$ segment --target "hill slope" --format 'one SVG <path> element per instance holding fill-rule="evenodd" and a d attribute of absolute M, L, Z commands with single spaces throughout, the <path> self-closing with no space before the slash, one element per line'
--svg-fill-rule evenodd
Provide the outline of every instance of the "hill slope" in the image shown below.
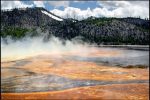
<path fill-rule="evenodd" d="M 79 21 L 72 19 L 64 19 L 56 15 L 55 15 L 43 8 L 39 8 L 35 7 L 37 8 L 16 9 L 11 10 L 13 11 L 2 11 L 1 14 L 1 37 L 5 37 L 9 35 L 10 35 L 15 38 L 19 38 L 23 37 L 27 34 L 28 30 L 30 33 L 34 33 L 33 36 L 37 35 L 36 31 L 34 31 L 38 28 L 39 28 L 43 31 L 48 31 L 48 34 L 45 36 L 48 40 L 51 34 L 52 34 L 63 39 L 71 39 L 77 36 L 79 36 L 83 37 L 83 40 L 92 43 L 102 44 L 100 43 L 109 44 L 149 44 L 149 20 L 146 20 L 138 18 L 130 18 L 132 17 L 126 18 L 97 18 L 91 17 L 84 20 Z"/>

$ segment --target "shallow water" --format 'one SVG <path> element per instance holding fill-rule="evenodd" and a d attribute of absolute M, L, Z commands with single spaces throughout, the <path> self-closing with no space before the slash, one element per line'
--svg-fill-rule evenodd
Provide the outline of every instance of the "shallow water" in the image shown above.
<path fill-rule="evenodd" d="M 104 47 L 102 48 L 103 47 L 99 48 L 105 50 L 103 51 L 108 51 L 109 54 L 109 51 L 116 51 L 121 52 L 121 54 L 116 56 L 106 56 L 108 57 L 102 56 L 96 57 L 92 57 L 88 56 L 90 57 L 76 56 L 71 56 L 65 58 L 76 60 L 81 61 L 95 62 L 98 63 L 102 64 L 101 63 L 114 66 L 119 66 L 117 65 L 121 66 L 134 65 L 144 65 L 149 66 L 149 52 L 148 50 L 142 51 L 144 50 L 135 50 L 124 48 L 116 48 Z"/>
<path fill-rule="evenodd" d="M 51 75 L 35 74 L 28 74 L 30 73 L 26 71 L 22 71 L 18 69 L 14 70 L 11 70 L 9 69 L 10 72 L 17 72 L 21 71 L 23 73 L 18 73 L 16 77 L 15 76 L 6 78 L 1 80 L 2 82 L 2 84 L 1 91 L 6 93 L 11 92 L 38 92 L 51 91 L 55 91 L 67 89 L 76 87 L 87 86 L 103 85 L 114 84 L 121 84 L 138 83 L 147 83 L 150 81 L 146 80 L 139 80 L 121 81 L 104 81 L 86 80 L 75 80 L 55 75 Z M 9 79 L 9 83 L 8 81 Z M 20 77 L 17 77 L 18 76 Z"/>
<path fill-rule="evenodd" d="M 40 58 L 36 57 L 33 59 L 25 59 L 11 62 L 13 63 L 11 64 L 6 66 L 5 64 L 10 63 L 10 62 L 2 62 L 1 73 L 2 71 L 1 84 L 1 91 L 5 93 L 6 92 L 34 92 L 47 91 L 51 91 L 62 90 L 75 87 L 88 86 L 98 85 L 117 84 L 141 83 L 149 83 L 148 79 L 142 78 L 144 79 L 140 79 L 138 78 L 139 74 L 138 71 L 132 75 L 132 71 L 130 74 L 130 70 L 120 71 L 121 70 L 116 71 L 112 71 L 112 69 L 106 70 L 104 71 L 100 69 L 96 66 L 102 65 L 106 65 L 111 68 L 111 66 L 115 66 L 140 65 L 145 65 L 149 66 L 149 52 L 147 51 L 134 50 L 122 48 L 114 48 L 103 47 L 99 48 L 94 48 L 97 50 L 85 55 L 79 54 L 81 55 L 75 54 L 62 55 L 62 56 L 63 57 L 54 59 L 53 57 L 48 57 L 44 56 Z M 104 80 L 98 79 L 96 80 L 92 77 L 102 77 L 103 74 L 105 79 L 106 75 L 110 75 L 110 77 L 120 75 L 120 79 L 116 80 Z M 89 76 L 87 79 L 80 79 L 80 74 L 85 74 L 85 78 L 86 77 L 86 73 L 91 73 L 91 79 Z M 97 65 L 89 65 L 89 69 L 86 65 L 80 63 L 84 62 L 88 64 L 90 62 Z M 119 54 L 116 54 L 106 55 L 113 51 L 115 52 L 119 52 Z M 76 61 L 76 62 L 72 64 L 68 63 L 70 61 Z M 78 78 L 73 79 L 72 76 L 76 76 Z M 92 69 L 92 66 L 97 67 L 94 69 Z M 100 51 L 105 51 L 104 54 Z M 76 66 L 79 68 L 74 68 L 74 66 Z M 68 62 L 65 64 L 66 59 Z M 60 72 L 57 71 L 61 68 Z M 81 69 L 85 69 L 82 72 Z M 143 72 L 146 70 L 147 71 L 148 70 L 144 69 Z M 34 62 L 34 60 L 38 60 Z M 138 77 L 135 79 L 133 78 Z M 52 59 L 54 60 L 49 60 Z M 50 70 L 53 69 L 52 71 Z"/>

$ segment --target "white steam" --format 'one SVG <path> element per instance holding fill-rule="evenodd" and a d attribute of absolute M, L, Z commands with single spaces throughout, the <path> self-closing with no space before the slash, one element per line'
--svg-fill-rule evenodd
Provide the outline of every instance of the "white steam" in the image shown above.
<path fill-rule="evenodd" d="M 29 57 L 40 55 L 53 55 L 57 54 L 58 56 L 68 52 L 81 51 L 82 54 L 85 49 L 86 51 L 86 45 L 82 43 L 78 43 L 80 42 L 77 40 L 70 41 L 68 40 L 65 41 L 65 43 L 64 45 L 60 39 L 53 36 L 50 37 L 49 41 L 45 42 L 43 41 L 44 37 L 44 36 L 33 37 L 27 36 L 22 39 L 15 41 L 9 37 L 5 38 L 6 39 L 2 38 L 1 41 L 1 60 L 2 62 L 7 61 L 17 60 L 22 59 Z M 7 43 L 5 43 L 5 40 L 7 40 Z"/>

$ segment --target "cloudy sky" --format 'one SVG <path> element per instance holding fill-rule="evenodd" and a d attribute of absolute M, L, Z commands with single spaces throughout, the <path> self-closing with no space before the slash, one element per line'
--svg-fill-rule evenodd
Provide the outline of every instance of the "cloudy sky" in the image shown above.
<path fill-rule="evenodd" d="M 149 1 L 106 1 L 84 1 L 62 1 L 56 0 L 58 1 L 47 1 L 41 0 L 35 1 L 31 0 L 27 1 L 28 0 L 22 1 L 24 0 L 20 0 L 16 1 L 1 1 L 1 9 L 10 9 L 15 8 L 32 7 L 43 7 L 48 10 L 55 14 L 64 18 L 69 17 L 74 18 L 74 17 L 80 20 L 91 16 L 99 17 L 103 16 L 108 17 L 138 17 L 140 16 L 142 18 L 149 18 Z"/>

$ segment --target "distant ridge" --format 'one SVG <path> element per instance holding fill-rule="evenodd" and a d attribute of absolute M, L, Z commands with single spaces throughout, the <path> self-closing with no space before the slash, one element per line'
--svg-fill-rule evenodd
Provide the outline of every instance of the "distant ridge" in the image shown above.
<path fill-rule="evenodd" d="M 149 19 L 143 19 L 130 17 L 124 18 L 110 18 L 102 17 L 98 18 L 94 17 L 90 17 L 86 19 L 79 21 L 74 19 L 68 18 L 65 19 L 60 17 L 41 7 L 36 7 L 32 8 L 23 8 L 15 9 L 8 11 L 1 11 L 1 37 L 5 37 L 9 35 L 13 36 L 14 37 L 20 37 L 18 38 L 25 36 L 26 32 L 27 31 L 22 31 L 20 32 L 21 29 L 29 30 L 33 32 L 35 37 L 37 33 L 36 33 L 35 29 L 40 28 L 43 32 L 48 31 L 48 34 L 46 35 L 46 39 L 50 39 L 48 38 L 50 37 L 52 33 L 53 35 L 62 39 L 72 39 L 76 37 L 82 37 L 83 41 L 91 43 L 102 44 L 115 45 L 122 44 L 126 44 L 131 45 L 129 44 L 148 45 L 149 43 Z M 16 31 L 16 27 L 17 29 L 17 34 Z M 19 33 L 18 31 L 19 28 Z"/>

